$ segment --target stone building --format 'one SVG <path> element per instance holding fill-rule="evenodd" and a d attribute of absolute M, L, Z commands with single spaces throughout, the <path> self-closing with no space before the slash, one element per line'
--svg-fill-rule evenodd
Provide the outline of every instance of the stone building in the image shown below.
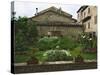
<path fill-rule="evenodd" d="M 70 13 L 64 12 L 60 7 L 59 9 L 53 6 L 51 7 L 46 9 L 42 11 L 38 12 L 38 8 L 36 8 L 36 11 L 35 16 L 31 17 L 30 20 L 36 22 L 38 31 L 40 36 L 46 35 L 53 36 L 69 36 L 76 37 L 81 33 L 83 32 L 82 25 L 77 23 L 76 24 L 77 20 L 71 17 L 73 16 L 69 14 Z"/>
<path fill-rule="evenodd" d="M 91 35 L 96 35 L 97 33 L 97 7 L 95 6 L 90 6 L 84 5 L 86 6 L 81 6 L 77 12 L 78 16 L 77 14 L 78 23 L 85 25 L 84 26 L 84 32 L 89 33 Z"/>

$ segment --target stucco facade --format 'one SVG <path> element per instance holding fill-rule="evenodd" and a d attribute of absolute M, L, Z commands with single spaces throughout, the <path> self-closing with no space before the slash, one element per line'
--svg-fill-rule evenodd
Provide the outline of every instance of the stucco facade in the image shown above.
<path fill-rule="evenodd" d="M 83 6 L 77 11 L 78 17 L 77 15 L 78 23 L 85 25 L 84 26 L 84 32 L 91 33 L 96 33 L 97 35 L 97 7 L 95 6 Z"/>

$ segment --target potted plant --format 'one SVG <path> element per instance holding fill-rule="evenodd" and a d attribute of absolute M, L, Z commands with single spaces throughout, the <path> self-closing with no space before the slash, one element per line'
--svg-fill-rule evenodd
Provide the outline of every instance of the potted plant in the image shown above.
<path fill-rule="evenodd" d="M 84 61 L 83 57 L 81 56 L 83 55 L 77 55 L 77 57 L 75 57 L 75 63 L 83 63 Z"/>
<path fill-rule="evenodd" d="M 73 56 L 73 61 L 76 63 L 83 63 L 84 61 L 82 54 L 82 48 L 80 47 L 76 47 L 75 49 L 71 51 L 71 55 Z"/>
<path fill-rule="evenodd" d="M 27 65 L 38 64 L 38 60 L 34 57 L 32 57 L 27 61 Z"/>

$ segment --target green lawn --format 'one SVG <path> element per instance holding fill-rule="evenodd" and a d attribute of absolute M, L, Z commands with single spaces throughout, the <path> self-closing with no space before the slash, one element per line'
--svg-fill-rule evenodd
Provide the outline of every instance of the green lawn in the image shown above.
<path fill-rule="evenodd" d="M 29 61 L 30 56 L 24 55 L 15 55 L 15 63 L 19 63 L 26 62 L 28 59 Z"/>
<path fill-rule="evenodd" d="M 15 61 L 16 63 L 20 63 L 28 61 L 31 57 L 31 55 L 22 55 L 16 54 L 15 57 Z M 37 52 L 33 55 L 33 56 L 37 58 L 38 60 L 42 61 L 42 56 L 44 52 L 45 51 L 39 51 Z"/>
<path fill-rule="evenodd" d="M 43 61 L 43 53 L 46 51 L 39 51 L 34 54 L 34 55 L 39 61 Z"/>
<path fill-rule="evenodd" d="M 83 58 L 87 60 L 97 59 L 97 53 L 91 53 L 87 52 L 89 53 L 84 52 L 83 54 Z"/>

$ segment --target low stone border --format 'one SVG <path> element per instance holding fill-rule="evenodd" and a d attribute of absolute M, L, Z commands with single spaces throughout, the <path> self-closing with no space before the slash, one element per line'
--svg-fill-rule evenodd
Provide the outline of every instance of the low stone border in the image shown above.
<path fill-rule="evenodd" d="M 97 62 L 87 62 L 83 63 L 75 63 L 61 64 L 47 64 L 37 65 L 33 65 L 19 66 L 14 66 L 14 73 L 27 73 L 40 72 L 44 72 L 57 71 L 61 71 L 72 70 L 76 70 L 89 69 L 96 69 L 97 67 Z"/>
<path fill-rule="evenodd" d="M 14 66 L 26 66 L 27 65 L 26 61 L 25 63 L 15 63 Z"/>

